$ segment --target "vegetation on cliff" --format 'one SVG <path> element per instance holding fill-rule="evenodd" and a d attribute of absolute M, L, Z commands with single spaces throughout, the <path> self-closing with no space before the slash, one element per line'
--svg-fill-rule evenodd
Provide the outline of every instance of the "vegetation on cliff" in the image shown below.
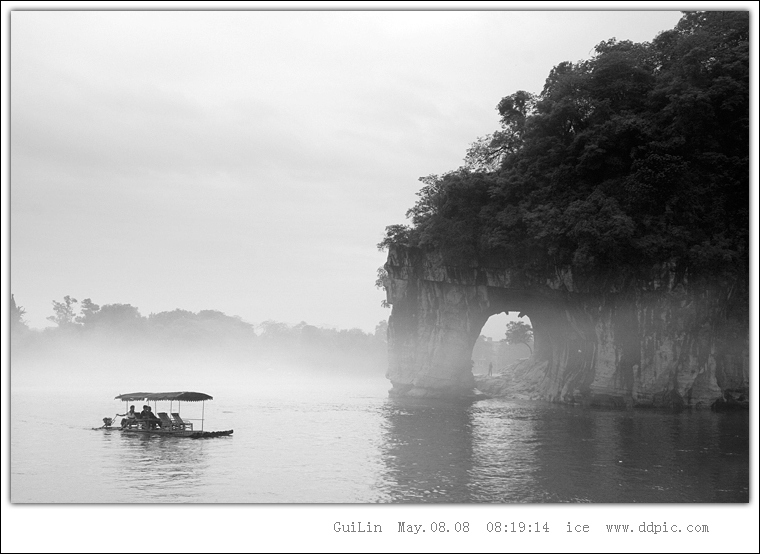
<path fill-rule="evenodd" d="M 674 29 L 660 33 L 652 42 L 636 43 L 611 39 L 597 45 L 592 59 L 554 66 L 540 94 L 519 91 L 503 98 L 498 105 L 502 128 L 476 141 L 469 150 L 463 167 L 443 175 L 423 177 L 418 202 L 406 213 L 412 225 L 390 225 L 379 248 L 397 244 L 438 250 L 451 262 L 498 258 L 518 269 L 553 273 L 557 267 L 572 267 L 575 272 L 590 275 L 631 272 L 665 262 L 690 275 L 746 277 L 748 270 L 749 202 L 749 15 L 738 12 L 686 12 Z"/>

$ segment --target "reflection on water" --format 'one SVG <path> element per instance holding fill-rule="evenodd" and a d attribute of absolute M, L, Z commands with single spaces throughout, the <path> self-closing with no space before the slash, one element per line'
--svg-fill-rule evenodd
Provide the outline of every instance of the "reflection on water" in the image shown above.
<path fill-rule="evenodd" d="M 383 429 L 382 454 L 386 466 L 385 479 L 393 484 L 387 490 L 389 502 L 469 502 L 470 479 L 473 465 L 472 414 L 464 406 L 436 400 L 393 399 L 384 404 L 382 412 L 385 419 Z"/>
<path fill-rule="evenodd" d="M 138 498 L 143 494 L 145 501 L 159 501 L 170 502 L 177 498 L 186 498 L 198 492 L 204 481 L 208 467 L 208 463 L 204 456 L 204 441 L 139 433 L 123 433 L 119 431 L 104 432 L 103 441 L 118 443 L 112 446 L 120 455 L 121 471 L 116 471 L 113 477 L 126 489 L 133 489 Z M 157 498 L 156 491 L 161 491 Z"/>
<path fill-rule="evenodd" d="M 458 404 L 437 400 L 388 399 L 386 386 L 371 388 L 343 382 L 342 387 L 296 387 L 259 394 L 228 395 L 224 405 L 207 407 L 207 414 L 216 429 L 236 429 L 233 436 L 203 440 L 90 429 L 111 406 L 95 407 L 75 421 L 60 418 L 78 399 L 54 396 L 41 399 L 46 410 L 28 409 L 39 398 L 14 394 L 11 409 L 11 500 L 15 503 L 428 503 L 663 502 L 749 502 L 749 418 L 747 413 L 668 412 L 591 409 L 493 399 Z"/>
<path fill-rule="evenodd" d="M 748 420 L 745 414 L 717 414 L 701 411 L 677 413 L 597 410 L 557 407 L 536 422 L 534 437 L 542 446 L 536 473 L 536 489 L 547 491 L 545 501 L 641 502 L 748 502 L 748 465 L 749 449 Z"/>
<path fill-rule="evenodd" d="M 749 498 L 749 442 L 747 414 L 699 412 L 674 413 L 583 409 L 548 404 L 486 400 L 467 405 L 453 405 L 431 400 L 393 401 L 383 407 L 385 422 L 383 429 L 384 490 L 390 502 L 512 503 L 517 502 L 747 502 Z"/>

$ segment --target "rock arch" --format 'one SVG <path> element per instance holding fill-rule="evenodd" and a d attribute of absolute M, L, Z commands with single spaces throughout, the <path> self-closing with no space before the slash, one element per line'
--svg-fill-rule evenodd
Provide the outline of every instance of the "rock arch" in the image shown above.
<path fill-rule="evenodd" d="M 392 395 L 431 397 L 470 396 L 475 385 L 470 363 L 472 350 L 481 329 L 491 315 L 505 311 L 522 311 L 530 318 L 534 331 L 534 353 L 523 377 L 539 397 L 553 401 L 634 405 L 705 406 L 728 394 L 748 394 L 749 347 L 747 308 L 735 282 L 732 287 L 689 283 L 668 268 L 657 270 L 644 283 L 621 276 L 608 282 L 575 283 L 571 269 L 551 276 L 532 276 L 495 263 L 454 266 L 446 263 L 438 252 L 391 245 L 385 268 L 388 274 L 387 297 L 393 308 L 389 321 L 389 365 L 387 376 L 393 385 Z"/>

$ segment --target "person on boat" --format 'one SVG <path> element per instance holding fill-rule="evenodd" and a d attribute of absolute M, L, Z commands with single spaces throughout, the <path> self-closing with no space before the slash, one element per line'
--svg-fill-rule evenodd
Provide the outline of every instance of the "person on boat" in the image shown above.
<path fill-rule="evenodd" d="M 131 404 L 129 411 L 124 414 L 117 414 L 118 417 L 124 417 L 121 421 L 121 427 L 122 429 L 131 425 L 134 424 L 136 419 L 138 415 L 135 411 L 135 406 Z"/>
<path fill-rule="evenodd" d="M 142 414 L 141 412 L 141 417 L 146 420 L 151 428 L 157 428 L 155 427 L 161 428 L 162 424 L 161 420 L 153 413 L 150 406 L 145 405 Z"/>
<path fill-rule="evenodd" d="M 148 426 L 148 420 L 151 418 L 149 417 L 150 407 L 147 405 L 143 405 L 142 410 L 137 416 L 139 421 L 141 422 L 140 427 L 144 428 Z"/>

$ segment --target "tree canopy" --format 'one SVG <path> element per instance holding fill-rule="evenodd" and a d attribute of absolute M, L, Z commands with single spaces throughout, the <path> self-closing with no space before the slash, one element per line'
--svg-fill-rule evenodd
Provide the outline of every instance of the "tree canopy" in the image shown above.
<path fill-rule="evenodd" d="M 540 94 L 517 91 L 498 102 L 501 129 L 477 140 L 467 153 L 464 166 L 445 175 L 424 177 L 417 203 L 406 213 L 412 225 L 390 225 L 379 248 L 397 244 L 440 250 L 449 261 L 465 261 L 496 255 L 518 268 L 553 272 L 555 267 L 570 266 L 589 275 L 640 269 L 665 262 L 692 274 L 740 275 L 748 272 L 749 197 L 749 12 L 686 12 L 674 29 L 660 33 L 652 42 L 636 43 L 611 39 L 598 44 L 591 60 L 561 63 L 552 69 Z"/>
<path fill-rule="evenodd" d="M 52 316 L 48 316 L 47 319 L 57 324 L 59 328 L 64 328 L 69 327 L 75 324 L 75 306 L 78 302 L 78 300 L 67 295 L 64 297 L 63 302 L 52 300 L 54 315 Z"/>
<path fill-rule="evenodd" d="M 532 355 L 532 348 L 530 345 L 533 339 L 533 333 L 531 325 L 519 321 L 517 322 L 509 322 L 506 329 L 505 338 L 508 344 L 524 344 L 528 347 Z"/>

